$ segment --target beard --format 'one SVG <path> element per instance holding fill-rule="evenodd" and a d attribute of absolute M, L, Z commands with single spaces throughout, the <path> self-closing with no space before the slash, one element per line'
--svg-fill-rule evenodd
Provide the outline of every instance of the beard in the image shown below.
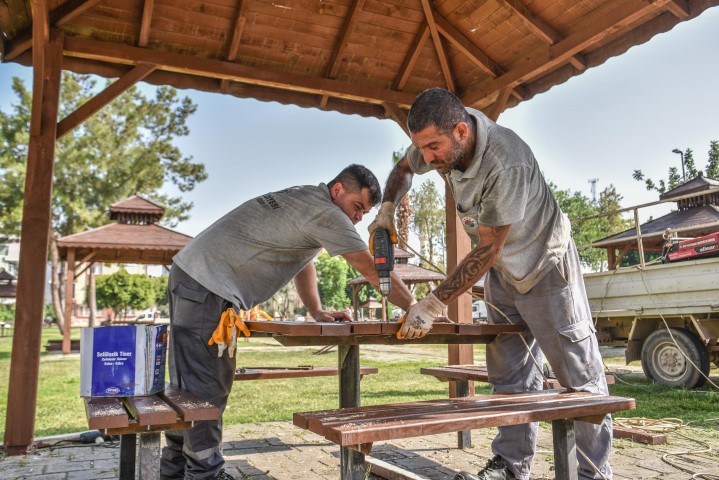
<path fill-rule="evenodd" d="M 451 147 L 450 151 L 448 155 L 449 170 L 453 170 L 464 171 L 463 160 L 466 155 L 466 146 L 457 141 L 451 136 Z"/>

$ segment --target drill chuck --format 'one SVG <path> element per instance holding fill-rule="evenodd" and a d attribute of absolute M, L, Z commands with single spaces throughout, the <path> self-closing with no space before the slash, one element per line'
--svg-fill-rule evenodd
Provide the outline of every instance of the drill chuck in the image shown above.
<path fill-rule="evenodd" d="M 391 287 L 390 273 L 394 267 L 394 249 L 390 239 L 389 232 L 382 228 L 377 228 L 373 234 L 373 252 L 375 267 L 377 271 L 379 279 L 379 285 L 380 293 L 384 296 L 390 295 Z"/>

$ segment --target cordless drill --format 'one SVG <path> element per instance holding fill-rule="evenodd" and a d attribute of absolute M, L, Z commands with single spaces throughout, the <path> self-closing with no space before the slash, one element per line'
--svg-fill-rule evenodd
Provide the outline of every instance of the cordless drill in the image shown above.
<path fill-rule="evenodd" d="M 380 293 L 384 296 L 390 295 L 391 287 L 390 273 L 394 267 L 394 250 L 389 233 L 386 229 L 380 228 L 376 228 L 373 234 L 373 252 L 375 267 L 377 271 L 379 279 L 379 285 Z"/>

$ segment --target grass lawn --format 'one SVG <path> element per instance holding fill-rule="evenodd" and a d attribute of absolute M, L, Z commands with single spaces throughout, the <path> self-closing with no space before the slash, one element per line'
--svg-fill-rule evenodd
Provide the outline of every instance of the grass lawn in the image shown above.
<path fill-rule="evenodd" d="M 236 382 L 224 418 L 225 425 L 278 420 L 291 420 L 293 412 L 335 408 L 338 404 L 338 392 L 337 377 L 318 377 L 314 378 Z M 447 385 L 419 372 L 420 367 L 446 364 L 446 345 L 394 347 L 385 354 L 380 346 L 362 354 L 361 365 L 378 367 L 380 374 L 365 376 L 362 382 L 362 404 L 367 405 L 447 397 Z M 43 347 L 41 357 L 35 430 L 35 437 L 40 437 L 87 430 L 87 426 L 83 403 L 79 396 L 80 355 L 45 354 Z M 719 394 L 705 389 L 689 391 L 648 382 L 643 378 L 634 375 L 627 377 L 620 376 L 631 384 L 618 383 L 609 387 L 612 394 L 631 397 L 637 400 L 637 411 L 618 413 L 616 417 L 642 417 L 655 418 L 678 417 L 698 428 L 716 429 L 719 424 Z M 238 366 L 256 367 L 312 365 L 323 366 L 335 366 L 337 361 L 336 349 L 324 355 L 314 355 L 318 347 L 296 348 L 284 348 L 269 338 L 253 338 L 238 344 Z M 12 337 L 0 337 L 0 418 L 5 420 Z M 52 338 L 62 338 L 56 328 L 43 328 L 42 345 Z M 622 358 L 610 358 L 605 360 L 610 369 L 624 367 Z M 475 346 L 475 363 L 484 363 L 484 346 Z M 483 384 L 476 384 L 476 393 L 489 393 L 489 388 Z M 79 328 L 73 332 L 73 338 L 79 338 Z"/>

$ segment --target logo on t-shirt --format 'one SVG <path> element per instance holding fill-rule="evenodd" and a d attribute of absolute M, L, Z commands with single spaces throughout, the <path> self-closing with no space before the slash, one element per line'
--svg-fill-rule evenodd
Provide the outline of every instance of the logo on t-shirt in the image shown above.
<path fill-rule="evenodd" d="M 462 223 L 467 227 L 472 228 L 476 228 L 478 224 L 475 218 L 468 216 L 466 216 L 462 218 Z"/>

